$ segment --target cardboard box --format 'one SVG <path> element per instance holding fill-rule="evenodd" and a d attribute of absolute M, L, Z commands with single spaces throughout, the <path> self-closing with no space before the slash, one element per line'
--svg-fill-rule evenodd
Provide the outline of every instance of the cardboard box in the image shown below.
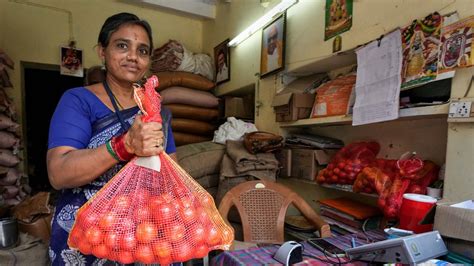
<path fill-rule="evenodd" d="M 304 149 L 291 149 L 291 176 L 294 177 L 311 180 L 315 180 L 317 173 L 326 166 L 329 162 L 331 158 L 336 152 L 338 150 L 326 150 Z"/>
<path fill-rule="evenodd" d="M 247 95 L 249 96 L 237 97 L 229 96 L 225 97 L 225 117 L 232 117 L 249 119 L 253 119 L 254 117 L 254 100 L 252 96 L 253 95 Z"/>
<path fill-rule="evenodd" d="M 432 211 L 435 211 L 434 220 L 434 230 L 438 230 L 443 237 L 447 245 L 448 250 L 460 254 L 474 260 L 474 200 L 469 200 L 461 203 L 445 202 L 438 202 L 436 206 Z M 430 216 L 429 212 L 426 216 Z"/>
<path fill-rule="evenodd" d="M 276 114 L 276 121 L 281 122 L 294 121 L 300 119 L 304 119 L 309 118 L 313 106 L 314 100 L 314 94 L 297 93 L 289 92 L 275 95 L 272 102 L 272 106 Z"/>

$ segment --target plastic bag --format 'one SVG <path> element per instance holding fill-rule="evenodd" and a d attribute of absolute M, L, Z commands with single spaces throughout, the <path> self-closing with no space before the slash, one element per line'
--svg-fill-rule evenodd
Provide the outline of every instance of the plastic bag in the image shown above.
<path fill-rule="evenodd" d="M 113 177 L 107 184 L 79 209 L 76 220 L 68 238 L 68 245 L 84 254 L 92 254 L 97 257 L 125 263 L 141 262 L 147 264 L 153 263 L 166 264 L 185 261 L 206 256 L 211 249 L 229 249 L 233 240 L 233 230 L 223 220 L 219 214 L 212 198 L 204 189 L 164 152 L 158 156 L 134 158 Z M 154 89 L 158 81 L 154 75 L 145 84 L 146 90 L 135 88 L 135 98 L 144 115 L 144 122 L 153 121 L 161 121 L 160 113 L 159 96 Z"/>
<path fill-rule="evenodd" d="M 347 145 L 336 153 L 326 168 L 319 172 L 316 179 L 318 183 L 353 184 L 357 176 L 363 168 L 374 162 L 376 156 L 380 150 L 380 145 L 376 142 L 373 141 L 369 142 L 357 142 Z"/>
<path fill-rule="evenodd" d="M 438 178 L 440 167 L 433 162 L 431 161 L 425 160 L 424 163 L 423 169 L 421 170 L 417 173 L 417 177 L 412 181 L 407 189 L 406 193 L 426 194 L 428 186 L 436 181 Z"/>
<path fill-rule="evenodd" d="M 224 144 L 226 143 L 226 140 L 242 140 L 244 134 L 252 132 L 257 131 L 257 129 L 254 124 L 245 122 L 234 117 L 228 117 L 226 122 L 220 126 L 218 130 L 214 132 L 213 142 Z"/>
<path fill-rule="evenodd" d="M 423 169 L 424 165 L 424 164 L 423 160 L 416 156 L 416 153 L 406 152 L 408 153 L 403 154 L 397 162 L 397 166 L 402 177 L 414 180 L 418 178 L 418 172 Z"/>

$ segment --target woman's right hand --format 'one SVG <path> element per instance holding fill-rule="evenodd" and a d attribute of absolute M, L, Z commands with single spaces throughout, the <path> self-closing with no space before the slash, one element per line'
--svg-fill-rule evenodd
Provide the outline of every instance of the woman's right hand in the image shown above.
<path fill-rule="evenodd" d="M 134 154 L 138 156 L 148 156 L 157 155 L 163 151 L 164 135 L 162 131 L 162 124 L 157 122 L 149 122 L 143 123 L 141 115 L 137 115 L 132 126 L 128 131 L 125 136 L 125 147 L 128 152 Z"/>

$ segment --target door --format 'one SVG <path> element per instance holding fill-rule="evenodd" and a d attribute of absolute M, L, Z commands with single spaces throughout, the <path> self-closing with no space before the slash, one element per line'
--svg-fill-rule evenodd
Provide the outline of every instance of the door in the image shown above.
<path fill-rule="evenodd" d="M 84 82 L 84 78 L 60 75 L 59 69 L 59 65 L 48 65 L 22 62 L 24 85 L 24 93 L 25 97 L 24 104 L 24 109 L 26 116 L 25 122 L 26 126 L 26 138 L 23 143 L 27 153 L 27 167 L 24 171 L 28 174 L 30 184 L 34 191 L 43 191 L 51 189 L 47 176 L 46 159 L 48 136 L 50 121 L 59 100 L 63 93 L 70 88 L 82 86 Z"/>

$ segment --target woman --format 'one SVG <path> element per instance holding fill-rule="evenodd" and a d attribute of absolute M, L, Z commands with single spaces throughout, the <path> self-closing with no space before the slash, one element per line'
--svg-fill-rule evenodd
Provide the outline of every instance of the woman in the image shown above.
<path fill-rule="evenodd" d="M 69 90 L 63 95 L 51 120 L 47 159 L 48 172 L 51 185 L 56 189 L 61 190 L 52 224 L 52 233 L 49 253 L 53 265 L 83 265 L 100 264 L 102 260 L 91 256 L 86 256 L 69 248 L 67 244 L 67 238 L 73 224 L 77 210 L 110 180 L 126 162 L 135 156 L 147 156 L 156 155 L 165 150 L 174 160 L 176 150 L 170 126 L 170 114 L 162 110 L 163 123 L 143 123 L 137 114 L 139 110 L 133 98 L 133 82 L 140 80 L 149 68 L 152 45 L 152 33 L 148 23 L 129 13 L 121 13 L 109 17 L 103 25 L 98 38 L 98 53 L 106 68 L 106 77 L 104 82 Z"/>

